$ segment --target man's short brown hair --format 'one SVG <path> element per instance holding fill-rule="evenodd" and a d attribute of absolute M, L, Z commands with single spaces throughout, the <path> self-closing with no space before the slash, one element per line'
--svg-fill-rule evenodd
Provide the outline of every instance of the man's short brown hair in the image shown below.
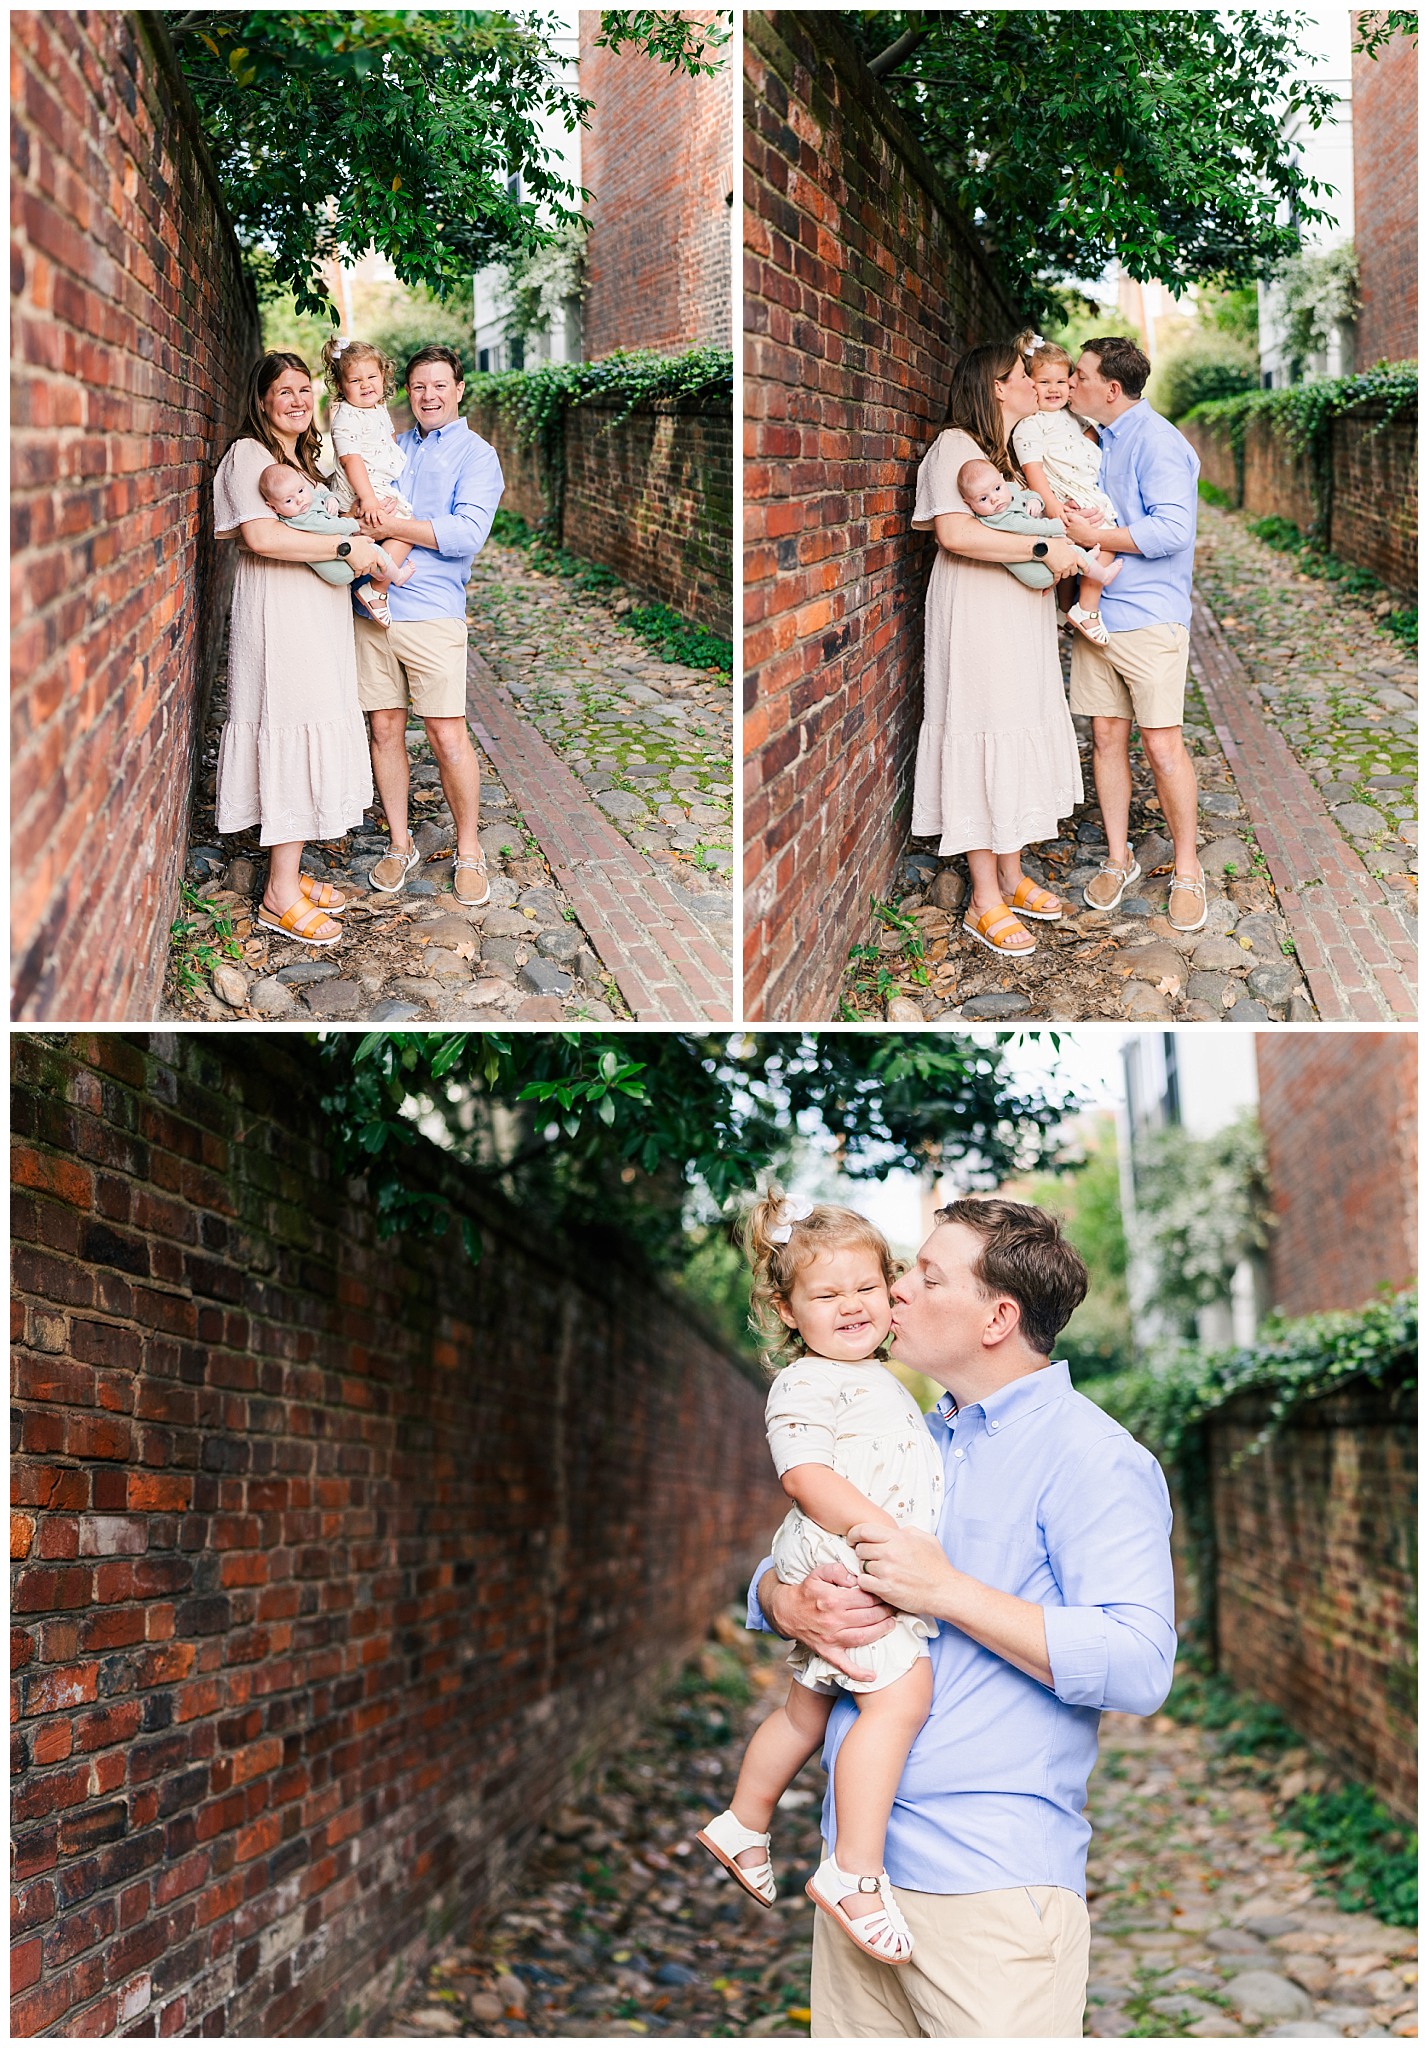
<path fill-rule="evenodd" d="M 416 367 L 428 362 L 440 362 L 450 366 L 457 384 L 464 384 L 464 373 L 459 356 L 451 347 L 440 344 L 428 344 L 418 349 L 406 362 L 403 373 L 403 385 L 409 385 L 412 374 Z"/>
<path fill-rule="evenodd" d="M 1087 1294 L 1088 1274 L 1082 1258 L 1064 1238 L 1059 1220 L 1038 1207 L 996 1197 L 966 1197 L 934 1212 L 936 1224 L 964 1224 L 983 1239 L 982 1250 L 972 1266 L 972 1273 L 987 1294 L 1003 1294 L 1014 1300 L 1020 1309 L 1022 1334 L 1032 1350 L 1048 1357 L 1058 1334 Z"/>
<path fill-rule="evenodd" d="M 1136 399 L 1140 398 L 1151 371 L 1150 360 L 1137 345 L 1126 337 L 1110 336 L 1083 341 L 1082 350 L 1098 356 L 1101 375 L 1105 380 L 1119 382 L 1126 396 Z"/>

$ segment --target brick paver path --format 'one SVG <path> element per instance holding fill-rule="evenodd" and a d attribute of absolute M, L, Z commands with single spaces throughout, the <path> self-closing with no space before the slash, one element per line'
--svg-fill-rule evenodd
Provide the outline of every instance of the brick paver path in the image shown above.
<path fill-rule="evenodd" d="M 657 866 L 612 827 L 564 763 L 524 718 L 479 652 L 469 650 L 467 716 L 475 736 L 495 768 L 633 1014 L 639 1022 L 727 1021 L 732 1018 L 732 968 L 707 931 L 680 903 Z"/>
<path fill-rule="evenodd" d="M 1230 646 L 1215 615 L 1197 595 L 1190 657 L 1235 783 L 1272 876 L 1279 905 L 1290 926 L 1295 947 L 1321 1020 L 1407 1020 L 1415 1016 L 1416 952 L 1411 914 L 1401 897 L 1371 872 L 1335 823 L 1320 792 L 1283 737 L 1262 715 L 1251 677 Z"/>

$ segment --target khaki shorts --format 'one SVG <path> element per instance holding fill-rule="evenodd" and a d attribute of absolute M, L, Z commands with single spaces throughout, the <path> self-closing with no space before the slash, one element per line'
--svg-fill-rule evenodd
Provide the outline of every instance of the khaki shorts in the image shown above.
<path fill-rule="evenodd" d="M 1184 624 L 1158 623 L 1111 634 L 1107 647 L 1097 647 L 1078 632 L 1072 650 L 1069 707 L 1074 714 L 1132 719 L 1143 729 L 1182 726 L 1190 633 Z"/>
<path fill-rule="evenodd" d="M 812 2038 L 1081 2039 L 1088 1977 L 1089 1919 L 1085 1900 L 1065 1889 L 1037 1885 L 971 1894 L 939 1895 L 892 1888 L 915 1939 L 911 1961 L 896 1968 L 867 1957 L 823 1911 L 815 1912 L 811 1978 Z"/>
<path fill-rule="evenodd" d="M 412 709 L 421 717 L 465 717 L 467 632 L 464 619 L 437 619 L 397 622 L 385 629 L 365 619 L 354 620 L 359 705 L 364 713 L 382 709 Z"/>

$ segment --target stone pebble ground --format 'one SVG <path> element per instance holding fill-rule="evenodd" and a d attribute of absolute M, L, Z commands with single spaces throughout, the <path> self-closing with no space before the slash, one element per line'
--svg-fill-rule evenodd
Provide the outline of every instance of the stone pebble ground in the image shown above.
<path fill-rule="evenodd" d="M 1148 765 L 1137 745 L 1132 748 L 1131 840 L 1143 874 L 1112 913 L 1086 907 L 1081 892 L 1108 852 L 1091 770 L 1090 720 L 1075 719 L 1086 797 L 1056 840 L 1028 849 L 1023 871 L 1061 896 L 1073 913 L 1057 923 L 1031 925 L 1038 950 L 1023 962 L 997 958 L 962 929 L 968 882 L 964 860 L 939 858 L 933 842 L 914 841 L 898 867 L 893 904 L 875 916 L 865 952 L 849 958 L 841 1014 L 900 1023 L 1017 1020 L 1067 1021 L 1309 1021 L 1316 1017 L 1272 883 L 1200 692 L 1192 680 L 1187 690 L 1184 734 L 1199 780 L 1199 851 L 1207 882 L 1207 925 L 1194 935 L 1176 932 L 1166 917 L 1173 847 L 1165 832 Z"/>
<path fill-rule="evenodd" d="M 483 1922 L 451 1934 L 399 1994 L 386 2031 L 398 2037 L 806 2037 L 813 1909 L 801 1887 L 818 1859 L 823 1774 L 811 1764 L 785 1798 L 773 1832 L 780 1896 L 772 1911 L 753 1905 L 691 1837 L 728 1799 L 748 1734 L 786 1689 L 783 1646 L 748 1636 L 732 1614 L 719 1617 L 712 1636 L 616 1763 L 547 1826 L 508 1903 Z M 1271 1792 L 1245 1782 L 1248 1773 L 1213 1755 L 1203 1732 L 1170 1721 L 1104 1717 L 1100 1764 L 1090 1787 L 1092 1948 L 1086 2032 L 1090 2037 L 1372 2037 L 1416 2034 L 1416 1937 L 1335 1908 L 1297 1866 L 1292 1839 L 1275 1834 Z"/>
<path fill-rule="evenodd" d="M 1330 814 L 1368 866 L 1409 899 L 1416 896 L 1418 832 L 1417 811 L 1418 686 L 1416 659 L 1377 626 L 1395 600 L 1344 595 L 1295 568 L 1295 557 L 1272 549 L 1250 532 L 1243 516 L 1202 505 L 1195 572 L 1202 594 L 1215 612 L 1258 689 L 1264 716 L 1279 732 L 1319 788 Z"/>
<path fill-rule="evenodd" d="M 192 992 L 170 985 L 162 1014 L 184 1020 L 362 1021 L 375 1023 L 612 1021 L 630 1014 L 528 826 L 489 761 L 482 759 L 482 844 L 491 878 L 491 902 L 474 912 L 458 904 L 451 890 L 454 827 L 420 720 L 409 725 L 413 836 L 425 859 L 396 898 L 370 890 L 367 877 L 388 843 L 379 805 L 343 840 L 307 847 L 303 866 L 350 897 L 341 944 L 323 953 L 258 930 L 253 918 L 265 872 L 255 829 L 220 843 L 213 829 L 218 739 L 226 713 L 226 679 L 219 678 L 210 708 L 186 874 L 203 900 L 189 922 L 198 940 L 224 921 L 242 950 Z M 662 854 L 681 899 L 727 950 L 731 942 L 728 862 L 732 748 L 729 679 L 662 660 L 617 621 L 638 600 L 618 586 L 595 598 L 576 596 L 564 578 L 531 572 L 521 551 L 492 543 L 472 580 L 472 636 L 521 708 L 568 763 L 627 837 Z M 633 778 L 659 791 L 662 812 L 680 811 L 679 825 L 657 817 L 633 831 L 608 802 Z M 723 829 L 705 816 L 722 804 Z"/>
<path fill-rule="evenodd" d="M 633 845 L 672 866 L 685 886 L 703 880 L 706 911 L 727 920 L 728 878 L 732 871 L 732 687 L 728 676 L 662 659 L 619 623 L 640 601 L 624 590 L 572 594 L 568 580 L 532 569 L 524 550 L 491 542 L 477 559 L 471 587 L 477 646 L 526 716 Z"/>
<path fill-rule="evenodd" d="M 1308 1022 L 1317 1016 L 1249 819 L 1192 672 L 1184 730 L 1200 784 L 1200 854 L 1208 882 L 1207 926 L 1197 935 L 1176 934 L 1164 917 L 1170 855 L 1148 766 L 1134 744 L 1131 837 L 1145 875 L 1112 914 L 1087 910 L 1080 891 L 1107 850 L 1091 773 L 1089 721 L 1076 720 L 1086 799 L 1057 840 L 1029 850 L 1024 870 L 1065 897 L 1076 913 L 1057 926 L 1036 925 L 1037 953 L 1022 964 L 997 959 L 961 929 L 967 883 L 965 862 L 940 860 L 931 841 L 913 841 L 897 873 L 894 904 L 874 918 L 864 954 L 849 961 L 841 1013 L 898 1022 L 982 1020 Z M 1201 505 L 1196 582 L 1254 681 L 1265 713 L 1319 786 L 1329 813 L 1370 868 L 1415 903 L 1417 686 L 1414 663 L 1380 627 L 1373 604 L 1345 596 L 1251 534 L 1242 516 Z M 1063 669 L 1069 674 L 1069 644 L 1062 634 Z"/>

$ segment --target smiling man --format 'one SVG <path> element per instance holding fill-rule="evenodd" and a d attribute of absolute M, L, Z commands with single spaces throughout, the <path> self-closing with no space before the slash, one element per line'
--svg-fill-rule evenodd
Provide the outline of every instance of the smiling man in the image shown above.
<path fill-rule="evenodd" d="M 359 701 L 368 721 L 372 769 L 391 832 L 391 849 L 372 869 L 371 886 L 380 893 L 397 893 L 420 858 L 408 830 L 409 764 L 405 739 L 409 707 L 422 716 L 455 825 L 454 895 L 465 905 L 480 906 L 490 894 L 479 837 L 479 767 L 466 724 L 466 586 L 475 556 L 484 545 L 504 488 L 497 452 L 459 416 L 464 384 L 460 359 L 445 345 L 420 348 L 407 363 L 404 378 L 416 427 L 397 438 L 408 460 L 399 481 L 413 516 L 380 511 L 363 520 L 371 536 L 412 542 L 412 578 L 389 591 L 390 629 L 358 616 L 355 625 Z"/>
<path fill-rule="evenodd" d="M 1081 2038 L 1089 1947 L 1084 1864 L 1091 1831 L 1083 1812 L 1102 1710 L 1154 1713 L 1169 1691 L 1175 1648 L 1168 1491 L 1156 1460 L 1103 1411 L 1072 1389 L 1066 1365 L 1049 1357 L 1056 1337 L 1086 1293 L 1086 1267 L 1047 1213 L 1013 1201 L 965 1199 L 941 1210 L 914 1268 L 893 1287 L 895 1357 L 948 1390 L 927 1419 L 944 1464 L 944 1503 L 935 1538 L 916 1530 L 848 1532 L 863 1564 L 857 1584 L 830 1565 L 792 1586 L 761 1565 L 750 1593 L 750 1626 L 772 1626 L 856 1677 L 858 1650 L 890 1629 L 892 1608 L 929 1614 L 945 1624 L 933 1644 L 933 1710 L 911 1750 L 887 1832 L 886 1868 L 916 1941 L 912 1961 L 895 1969 L 869 1958 L 817 1915 L 811 1976 L 814 2037 Z M 847 1694 L 835 1705 L 822 1761 L 829 1770 L 857 1710 Z M 831 1778 L 822 1831 L 830 1844 L 836 1833 Z"/>

